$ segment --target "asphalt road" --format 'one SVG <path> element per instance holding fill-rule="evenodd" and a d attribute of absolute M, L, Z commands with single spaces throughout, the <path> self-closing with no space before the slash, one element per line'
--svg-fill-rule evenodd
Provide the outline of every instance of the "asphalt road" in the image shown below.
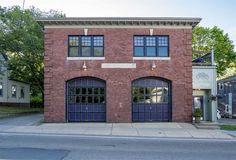
<path fill-rule="evenodd" d="M 172 139 L 150 138 L 139 138 L 117 137 L 80 136 L 64 135 L 55 135 L 43 134 L 45 135 L 29 134 L 0 133 L 0 159 L 35 160 L 108 160 L 173 160 L 205 160 L 203 159 L 212 160 L 235 160 L 236 154 L 236 141 L 224 140 L 184 139 Z"/>

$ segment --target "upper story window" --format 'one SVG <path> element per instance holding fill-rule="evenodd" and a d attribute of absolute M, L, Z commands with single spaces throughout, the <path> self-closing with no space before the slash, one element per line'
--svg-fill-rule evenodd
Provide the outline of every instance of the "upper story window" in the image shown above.
<path fill-rule="evenodd" d="M 102 36 L 69 36 L 68 39 L 68 57 L 103 57 L 104 55 L 104 37 Z"/>
<path fill-rule="evenodd" d="M 134 56 L 137 57 L 169 57 L 169 37 L 167 36 L 134 36 Z"/>
<path fill-rule="evenodd" d="M 0 97 L 4 96 L 3 95 L 3 84 L 4 83 L 0 82 Z"/>
<path fill-rule="evenodd" d="M 12 85 L 12 98 L 16 98 L 16 95 L 17 89 L 16 85 Z"/>

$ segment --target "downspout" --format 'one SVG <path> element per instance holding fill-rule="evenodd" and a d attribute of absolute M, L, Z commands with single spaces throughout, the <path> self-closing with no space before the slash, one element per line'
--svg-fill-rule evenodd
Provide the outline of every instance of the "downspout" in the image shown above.
<path fill-rule="evenodd" d="M 214 66 L 213 73 L 213 80 L 212 78 L 213 82 L 212 84 L 211 95 L 214 97 L 216 97 L 217 93 L 217 89 L 216 76 L 216 64 L 214 58 L 214 50 L 212 47 L 211 56 L 211 63 L 213 68 Z M 212 121 L 215 122 L 217 121 L 217 99 L 213 100 L 211 100 L 211 105 L 212 117 Z"/>

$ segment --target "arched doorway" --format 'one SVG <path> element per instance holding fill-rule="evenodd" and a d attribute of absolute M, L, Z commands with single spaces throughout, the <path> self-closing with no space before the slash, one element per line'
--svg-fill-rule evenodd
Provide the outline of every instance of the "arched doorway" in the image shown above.
<path fill-rule="evenodd" d="M 80 77 L 82 78 L 77 78 L 67 81 L 66 85 L 67 91 L 66 95 L 67 107 L 66 106 L 67 120 L 69 122 L 105 122 L 106 120 L 106 85 L 105 81 L 97 78 L 89 77 Z"/>
<path fill-rule="evenodd" d="M 171 121 L 171 85 L 170 81 L 161 78 L 151 77 L 144 77 L 146 78 L 141 78 L 133 81 L 132 84 L 132 121 L 135 122 L 160 122 Z"/>

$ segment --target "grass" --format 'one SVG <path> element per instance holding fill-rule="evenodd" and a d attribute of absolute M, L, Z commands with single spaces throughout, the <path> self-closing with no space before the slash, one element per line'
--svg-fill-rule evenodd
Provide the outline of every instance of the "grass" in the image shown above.
<path fill-rule="evenodd" d="M 220 125 L 220 128 L 223 130 L 236 131 L 236 125 Z"/>
<path fill-rule="evenodd" d="M 42 112 L 43 110 L 43 108 L 31 108 L 17 107 L 0 107 L 0 113 L 17 113 L 15 114 L 20 113 L 29 113 Z"/>

